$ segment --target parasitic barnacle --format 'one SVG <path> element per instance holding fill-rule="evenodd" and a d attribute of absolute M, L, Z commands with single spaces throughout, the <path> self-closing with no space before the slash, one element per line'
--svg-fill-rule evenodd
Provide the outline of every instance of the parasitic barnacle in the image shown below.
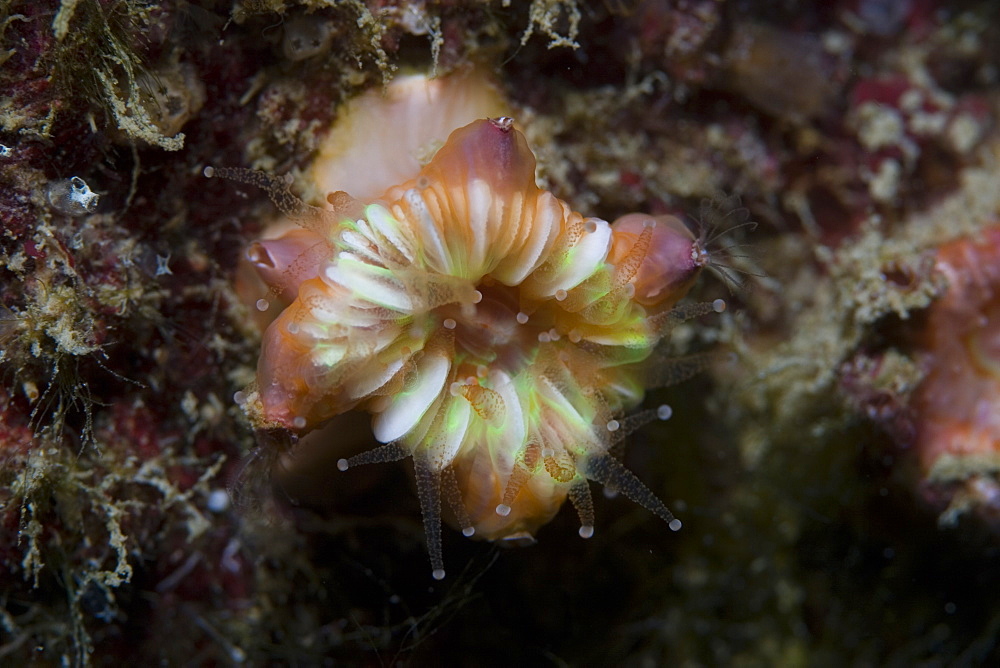
<path fill-rule="evenodd" d="M 709 260 L 698 239 L 676 218 L 630 214 L 612 223 L 575 212 L 563 201 L 535 184 L 535 157 L 511 117 L 496 117 L 461 126 L 415 175 L 364 202 L 341 190 L 327 195 L 327 208 L 312 207 L 292 196 L 286 181 L 248 170 L 207 168 L 205 173 L 263 186 L 286 216 L 301 228 L 252 248 L 273 293 L 291 302 L 266 329 L 255 385 L 242 396 L 257 424 L 305 433 L 349 410 L 370 412 L 374 437 L 383 445 L 338 463 L 339 469 L 412 457 L 434 578 L 444 578 L 441 544 L 441 502 L 445 498 L 465 536 L 525 542 L 558 511 L 567 496 L 580 514 L 582 537 L 593 534 L 592 479 L 619 491 L 658 515 L 675 530 L 681 526 L 660 499 L 611 454 L 612 448 L 643 423 L 671 417 L 668 406 L 634 412 L 648 388 L 675 382 L 702 368 L 703 358 L 668 359 L 657 346 L 679 321 L 725 308 L 722 302 L 676 306 Z"/>

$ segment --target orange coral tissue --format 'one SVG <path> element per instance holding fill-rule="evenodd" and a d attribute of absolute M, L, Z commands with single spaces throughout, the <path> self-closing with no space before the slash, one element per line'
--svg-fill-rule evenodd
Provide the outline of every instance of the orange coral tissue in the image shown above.
<path fill-rule="evenodd" d="M 343 412 L 358 408 L 372 414 L 374 435 L 384 446 L 339 463 L 341 471 L 360 463 L 392 461 L 412 455 L 434 578 L 444 578 L 440 531 L 442 495 L 448 502 L 464 535 L 524 542 L 553 517 L 568 496 L 579 513 L 583 538 L 594 533 L 589 479 L 618 489 L 678 529 L 680 524 L 657 497 L 608 451 L 638 426 L 671 413 L 666 406 L 627 415 L 640 403 L 646 389 L 689 375 L 683 362 L 664 360 L 654 349 L 678 321 L 725 307 L 721 302 L 674 307 L 708 260 L 700 244 L 677 219 L 631 214 L 613 223 L 585 217 L 535 184 L 535 157 L 509 117 L 476 121 L 455 131 L 419 173 L 370 202 L 358 202 L 342 191 L 328 195 L 329 209 L 311 208 L 290 195 L 285 183 L 252 171 L 208 168 L 205 173 L 265 186 L 284 213 L 303 227 L 283 238 L 255 245 L 250 252 L 275 292 L 293 301 L 266 330 L 256 386 L 247 392 L 263 423 L 304 433 Z"/>

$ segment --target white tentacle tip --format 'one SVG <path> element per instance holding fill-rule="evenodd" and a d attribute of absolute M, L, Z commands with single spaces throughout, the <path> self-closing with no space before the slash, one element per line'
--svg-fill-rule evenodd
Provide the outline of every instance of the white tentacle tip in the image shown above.
<path fill-rule="evenodd" d="M 581 538 L 587 539 L 591 538 L 594 534 L 594 526 L 590 525 L 582 525 L 578 532 Z"/>
<path fill-rule="evenodd" d="M 337 465 L 338 470 L 342 471 L 348 471 L 349 467 L 348 459 L 342 458 L 338 460 Z"/>
<path fill-rule="evenodd" d="M 444 579 L 446 574 L 444 569 L 440 568 L 432 570 L 432 579 L 439 581 Z"/>

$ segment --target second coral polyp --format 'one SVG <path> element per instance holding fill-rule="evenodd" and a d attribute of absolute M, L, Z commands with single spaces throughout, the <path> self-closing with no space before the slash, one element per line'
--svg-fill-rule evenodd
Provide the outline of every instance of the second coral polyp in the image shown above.
<path fill-rule="evenodd" d="M 660 219 L 627 217 L 619 224 L 582 216 L 534 183 L 535 160 L 525 140 L 508 119 L 477 121 L 456 131 L 418 175 L 365 207 L 340 192 L 330 198 L 338 210 L 309 218 L 311 241 L 298 230 L 286 249 L 279 239 L 257 249 L 268 257 L 263 271 L 280 292 L 297 296 L 268 329 L 258 369 L 259 394 L 264 421 L 302 432 L 355 407 L 372 412 L 374 436 L 386 446 L 341 463 L 342 470 L 359 463 L 413 456 L 435 578 L 443 576 L 439 531 L 441 495 L 449 501 L 464 533 L 491 539 L 527 539 L 553 516 L 568 495 L 580 513 L 583 537 L 593 533 L 593 513 L 587 479 L 610 483 L 670 522 L 677 523 L 659 500 L 607 452 L 628 432 L 617 419 L 640 402 L 645 388 L 640 367 L 679 316 L 669 308 L 685 293 L 700 268 L 697 245 L 685 228 Z M 280 257 L 288 249 L 303 249 L 295 260 Z"/>

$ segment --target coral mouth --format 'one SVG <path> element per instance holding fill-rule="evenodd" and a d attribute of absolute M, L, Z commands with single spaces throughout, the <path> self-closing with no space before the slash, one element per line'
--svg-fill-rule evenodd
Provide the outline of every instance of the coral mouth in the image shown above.
<path fill-rule="evenodd" d="M 444 330 L 453 332 L 456 350 L 456 367 L 458 376 L 468 375 L 485 376 L 487 367 L 500 370 L 512 376 L 520 373 L 530 361 L 542 329 L 543 320 L 541 316 L 529 320 L 529 316 L 521 310 L 517 289 L 485 281 L 476 288 L 483 298 L 476 304 L 451 304 L 439 307 L 433 315 L 438 318 Z"/>

